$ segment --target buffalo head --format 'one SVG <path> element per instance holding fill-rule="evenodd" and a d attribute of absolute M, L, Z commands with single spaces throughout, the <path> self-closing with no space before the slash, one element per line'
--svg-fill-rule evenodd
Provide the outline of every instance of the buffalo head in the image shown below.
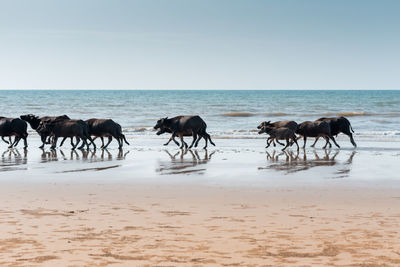
<path fill-rule="evenodd" d="M 163 118 L 162 118 L 158 120 L 157 121 L 156 126 L 155 124 L 154 129 L 158 129 L 163 127 L 163 125 L 164 127 L 168 118 L 169 117 L 167 117 Z"/>

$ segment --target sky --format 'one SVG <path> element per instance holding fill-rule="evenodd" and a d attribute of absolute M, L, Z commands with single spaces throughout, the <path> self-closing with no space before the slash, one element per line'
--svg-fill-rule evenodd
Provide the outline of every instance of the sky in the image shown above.
<path fill-rule="evenodd" d="M 241 0 L 167 0 L 67 0 L 0 0 L 0 89 L 400 89 L 400 1 L 337 0 L 333 1 L 309 0 Z"/>

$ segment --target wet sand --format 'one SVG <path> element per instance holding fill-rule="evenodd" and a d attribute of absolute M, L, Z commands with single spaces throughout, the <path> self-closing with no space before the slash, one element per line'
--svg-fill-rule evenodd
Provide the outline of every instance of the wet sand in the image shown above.
<path fill-rule="evenodd" d="M 0 266 L 222 266 L 310 266 L 400 266 L 400 188 L 399 165 L 400 147 L 398 143 L 393 144 L 368 142 L 360 143 L 357 151 L 345 146 L 342 150 L 309 149 L 284 153 L 270 148 L 266 154 L 263 140 L 217 140 L 220 146 L 207 150 L 182 151 L 172 146 L 167 150 L 160 146 L 162 140 L 141 140 L 140 144 L 123 151 L 112 149 L 108 151 L 70 152 L 68 148 L 54 152 L 30 148 L 26 154 L 20 150 L 7 151 L 2 155 L 0 167 Z"/>

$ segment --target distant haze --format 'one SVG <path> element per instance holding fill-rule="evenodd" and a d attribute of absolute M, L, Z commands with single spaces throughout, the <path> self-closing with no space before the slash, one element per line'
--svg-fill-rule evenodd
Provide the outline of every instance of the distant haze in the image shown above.
<path fill-rule="evenodd" d="M 386 1 L 348 0 L 328 1 L 314 0 L 302 1 L 204 0 L 200 1 L 176 0 L 109 1 L 99 0 L 29 0 L 7 1 L 0 0 L 0 89 L 244 89 L 400 89 L 400 1 Z"/>

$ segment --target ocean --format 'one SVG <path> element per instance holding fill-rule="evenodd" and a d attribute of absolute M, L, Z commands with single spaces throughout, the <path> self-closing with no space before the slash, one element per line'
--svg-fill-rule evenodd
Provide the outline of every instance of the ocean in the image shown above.
<path fill-rule="evenodd" d="M 72 118 L 85 120 L 91 118 L 111 118 L 121 124 L 127 135 L 132 137 L 151 136 L 156 136 L 152 128 L 160 117 L 171 117 L 179 115 L 200 115 L 206 122 L 208 126 L 207 130 L 215 138 L 259 138 L 256 127 L 261 121 L 294 120 L 299 123 L 308 120 L 314 120 L 324 116 L 335 116 L 342 115 L 349 119 L 355 132 L 356 139 L 361 138 L 375 140 L 400 140 L 400 91 L 390 90 L 379 90 L 367 91 L 351 90 L 347 91 L 339 90 L 275 90 L 207 90 L 201 91 L 179 90 L 21 90 L 6 90 L 0 91 L 1 103 L 1 116 L 14 117 L 30 113 L 40 116 L 66 114 Z M 31 134 L 35 133 L 30 129 Z"/>

